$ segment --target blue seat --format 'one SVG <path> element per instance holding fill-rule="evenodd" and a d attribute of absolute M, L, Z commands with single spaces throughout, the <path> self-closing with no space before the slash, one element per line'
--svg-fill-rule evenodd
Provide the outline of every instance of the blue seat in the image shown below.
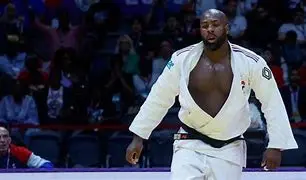
<path fill-rule="evenodd" d="M 29 149 L 35 153 L 35 154 L 40 156 L 45 159 L 50 161 L 56 165 L 58 165 L 60 161 L 59 159 L 60 157 L 60 149 L 61 137 L 59 133 L 51 131 L 37 131 L 29 133 L 28 132 L 25 136 L 26 140 L 25 141 Z"/>
<path fill-rule="evenodd" d="M 244 138 L 246 139 L 247 149 L 247 167 L 250 168 L 259 168 L 261 165 L 262 157 L 266 147 L 266 131 L 264 130 L 258 129 L 251 129 L 253 130 L 248 130 L 248 131 L 244 133 Z"/>
<path fill-rule="evenodd" d="M 12 141 L 13 144 L 18 145 L 24 146 L 25 145 L 24 142 L 24 138 L 22 134 L 19 130 L 13 130 L 15 129 L 11 130 L 10 134 Z"/>
<path fill-rule="evenodd" d="M 261 139 L 247 139 L 247 143 L 246 141 L 247 147 L 247 167 L 250 168 L 259 168 L 261 165 L 261 163 L 264 151 L 265 151 L 265 141 Z"/>
<path fill-rule="evenodd" d="M 162 130 L 160 131 L 154 131 L 151 138 L 148 143 L 148 150 L 149 166 L 152 167 L 170 167 L 172 159 L 173 153 L 173 135 L 174 131 L 166 130 Z"/>
<path fill-rule="evenodd" d="M 306 136 L 302 134 L 294 134 L 295 139 L 299 147 L 297 148 L 299 149 L 286 150 L 282 152 L 282 166 L 306 166 Z"/>
<path fill-rule="evenodd" d="M 108 142 L 107 154 L 108 158 L 107 159 L 107 163 L 109 167 L 131 167 L 131 165 L 127 162 L 125 157 L 126 153 L 126 150 L 128 146 L 131 142 L 133 138 L 134 137 L 130 134 L 124 133 L 115 132 L 110 138 Z M 140 166 L 142 166 L 142 162 L 139 162 Z"/>
<path fill-rule="evenodd" d="M 69 159 L 71 163 L 72 166 L 76 165 L 80 165 L 84 167 L 100 167 L 101 161 L 100 163 L 101 157 L 100 143 L 98 137 L 94 135 L 82 134 L 77 134 L 79 135 L 74 135 L 69 139 L 68 146 L 68 151 Z"/>

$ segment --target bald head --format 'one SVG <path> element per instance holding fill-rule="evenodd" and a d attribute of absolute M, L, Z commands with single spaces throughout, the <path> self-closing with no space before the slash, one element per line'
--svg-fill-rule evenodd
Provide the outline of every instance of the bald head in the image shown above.
<path fill-rule="evenodd" d="M 10 137 L 9 132 L 6 128 L 2 127 L 0 127 L 0 155 L 1 155 L 5 154 L 8 150 L 9 146 L 11 142 L 11 138 Z"/>
<path fill-rule="evenodd" d="M 211 50 L 214 51 L 218 49 L 224 44 L 227 42 L 227 34 L 229 33 L 229 29 L 228 20 L 226 16 L 222 11 L 215 9 L 210 9 L 206 11 L 205 11 L 202 16 L 200 22 L 200 27 L 202 39 L 206 48 Z"/>
<path fill-rule="evenodd" d="M 228 19 L 226 15 L 221 11 L 216 9 L 210 9 L 206 11 L 202 14 L 201 19 L 201 21 L 203 21 L 207 19 L 214 19 L 218 20 L 223 23 L 226 24 L 228 24 Z"/>
<path fill-rule="evenodd" d="M 5 128 L 0 126 L 0 132 L 3 133 L 9 134 L 9 131 Z"/>

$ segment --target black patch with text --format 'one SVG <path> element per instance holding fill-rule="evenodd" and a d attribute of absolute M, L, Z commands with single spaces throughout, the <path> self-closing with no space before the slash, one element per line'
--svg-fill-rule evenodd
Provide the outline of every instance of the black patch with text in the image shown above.
<path fill-rule="evenodd" d="M 270 69 L 266 67 L 265 66 L 262 70 L 262 76 L 268 80 L 270 80 L 272 77 L 272 73 Z"/>

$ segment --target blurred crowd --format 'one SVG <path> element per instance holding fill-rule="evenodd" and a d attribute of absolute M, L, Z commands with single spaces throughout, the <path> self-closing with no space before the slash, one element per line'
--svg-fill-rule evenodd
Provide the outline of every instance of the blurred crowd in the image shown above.
<path fill-rule="evenodd" d="M 152 86 L 162 72 L 173 52 L 179 49 L 201 41 L 199 19 L 204 11 L 211 8 L 221 9 L 228 17 L 230 24 L 229 38 L 231 42 L 253 50 L 265 59 L 273 72 L 284 101 L 291 123 L 306 121 L 306 24 L 305 20 L 306 2 L 302 0 L 147 0 L 15 0 L 2 0 L 0 4 L 1 13 L 0 24 L 0 97 L 0 122 L 7 126 L 15 124 L 52 125 L 81 125 L 110 123 L 124 124 L 127 116 L 137 113 L 139 106 L 144 102 Z M 252 123 L 251 128 L 265 129 L 264 117 L 260 110 L 260 105 L 254 94 L 250 97 L 250 104 Z M 28 135 L 37 131 L 37 129 L 29 129 Z M 177 102 L 174 107 L 180 107 Z"/>

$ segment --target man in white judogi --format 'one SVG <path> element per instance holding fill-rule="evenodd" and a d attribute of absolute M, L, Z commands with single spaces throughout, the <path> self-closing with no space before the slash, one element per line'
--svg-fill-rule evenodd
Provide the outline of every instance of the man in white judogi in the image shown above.
<path fill-rule="evenodd" d="M 195 180 L 199 179 L 214 180 L 240 180 L 242 173 L 242 168 L 246 166 L 246 143 L 239 138 L 248 128 L 250 124 L 250 116 L 248 99 L 252 88 L 262 104 L 262 109 L 267 120 L 267 128 L 269 136 L 269 143 L 263 157 L 262 166 L 266 169 L 275 169 L 281 164 L 281 150 L 298 148 L 293 136 L 285 108 L 272 73 L 263 58 L 251 51 L 228 42 L 227 37 L 229 30 L 227 18 L 222 11 L 211 9 L 204 13 L 200 24 L 203 41 L 175 52 L 161 75 L 152 88 L 149 95 L 129 128 L 136 135 L 127 150 L 126 157 L 128 162 L 136 164 L 142 149 L 143 139 L 148 139 L 153 130 L 161 121 L 175 101 L 175 97 L 179 95 L 180 106 L 179 117 L 182 123 L 182 127 L 176 136 L 177 140 L 174 143 L 174 151 L 171 168 L 171 180 Z"/>

